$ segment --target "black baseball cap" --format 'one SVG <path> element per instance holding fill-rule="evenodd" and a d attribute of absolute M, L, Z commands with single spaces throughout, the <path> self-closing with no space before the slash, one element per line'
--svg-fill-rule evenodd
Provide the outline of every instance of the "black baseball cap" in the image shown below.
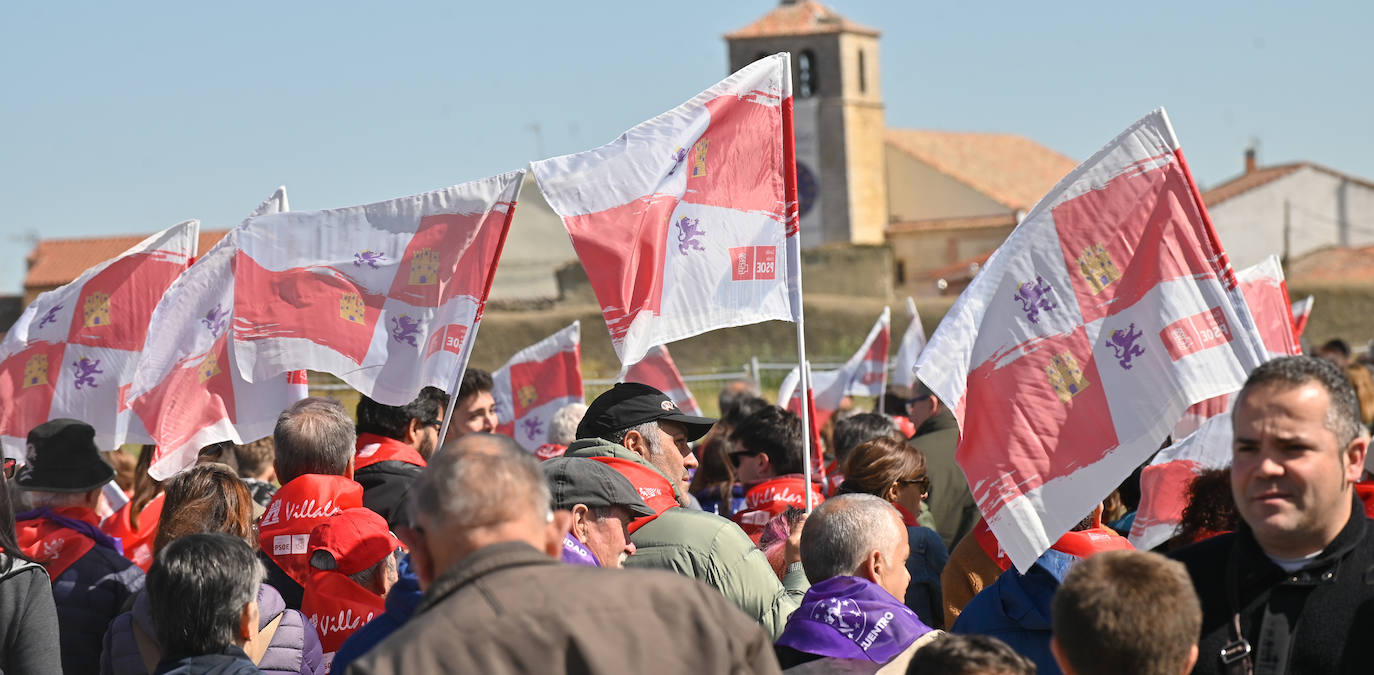
<path fill-rule="evenodd" d="M 578 439 L 599 438 L 608 433 L 624 430 L 652 421 L 666 420 L 683 424 L 686 428 L 688 441 L 695 441 L 707 433 L 717 420 L 712 418 L 687 415 L 667 396 L 655 388 L 644 384 L 627 382 L 617 384 L 610 390 L 600 395 L 591 403 L 577 429 L 576 434 Z"/>
<path fill-rule="evenodd" d="M 647 506 L 630 480 L 611 467 L 594 459 L 560 457 L 541 462 L 541 467 L 552 494 L 552 507 L 556 509 L 570 509 L 578 503 L 591 507 L 600 506 L 620 506 L 628 508 L 635 517 L 656 515 L 655 511 Z"/>

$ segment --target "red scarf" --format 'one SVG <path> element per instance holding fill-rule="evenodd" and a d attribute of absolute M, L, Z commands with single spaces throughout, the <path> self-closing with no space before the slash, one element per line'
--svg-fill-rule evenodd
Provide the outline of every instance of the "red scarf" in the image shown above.
<path fill-rule="evenodd" d="M 655 515 L 636 518 L 627 527 L 628 532 L 632 534 L 663 512 L 671 508 L 680 506 L 674 493 L 672 484 L 654 468 L 626 459 L 603 456 L 590 458 L 603 463 L 619 472 L 632 483 L 647 506 L 655 511 Z"/>
<path fill-rule="evenodd" d="M 21 551 L 28 557 L 44 566 L 51 580 L 55 582 L 68 567 L 94 547 L 95 543 L 92 539 L 77 531 L 41 517 L 17 522 L 17 542 Z M 66 507 L 53 510 L 58 515 L 88 523 L 94 526 L 100 521 L 92 510 L 82 507 Z"/>
<path fill-rule="evenodd" d="M 370 433 L 363 433 L 358 436 L 356 444 L 355 470 L 363 468 L 384 461 L 398 461 L 422 467 L 428 466 L 426 462 L 414 447 L 402 441 Z"/>
<path fill-rule="evenodd" d="M 159 493 L 142 508 L 139 517 L 139 526 L 136 530 L 130 523 L 132 501 L 125 504 L 101 524 L 102 531 L 121 540 L 125 557 L 146 572 L 153 561 L 153 546 L 157 532 L 164 500 L 164 493 Z"/>
<path fill-rule="evenodd" d="M 906 527 L 913 527 L 920 526 L 916 516 L 900 504 L 896 502 L 890 502 L 897 510 L 902 517 L 903 523 Z"/>
<path fill-rule="evenodd" d="M 316 525 L 348 508 L 362 507 L 362 486 L 347 477 L 332 475 L 307 474 L 299 477 L 282 486 L 273 497 L 259 523 L 259 544 L 262 551 L 266 554 L 294 580 L 304 586 L 310 568 L 307 557 L 309 535 Z"/>
<path fill-rule="evenodd" d="M 742 510 L 731 517 L 757 544 L 768 521 L 786 511 L 789 506 L 804 509 L 805 505 L 807 487 L 804 476 L 800 474 L 789 474 L 760 483 L 749 489 L 745 495 L 745 504 Z M 815 485 L 810 485 L 813 495 L 813 504 L 819 505 L 825 499 Z"/>
<path fill-rule="evenodd" d="M 312 568 L 305 588 L 301 609 L 320 637 L 324 654 L 331 655 L 337 651 L 346 639 L 369 621 L 385 612 L 385 599 L 364 588 L 342 573 L 331 570 L 320 570 Z"/>
<path fill-rule="evenodd" d="M 1125 538 L 1106 527 L 1102 527 L 1079 531 L 1066 532 L 1050 548 L 1080 558 L 1086 558 L 1096 553 L 1112 550 L 1134 550 L 1134 546 Z M 1012 560 L 1003 553 L 999 543 L 984 520 L 980 520 L 972 532 L 984 552 L 1004 571 L 1012 567 Z"/>
<path fill-rule="evenodd" d="M 1355 494 L 1360 498 L 1367 516 L 1374 517 L 1374 480 L 1367 482 L 1358 482 L 1354 484 Z"/>

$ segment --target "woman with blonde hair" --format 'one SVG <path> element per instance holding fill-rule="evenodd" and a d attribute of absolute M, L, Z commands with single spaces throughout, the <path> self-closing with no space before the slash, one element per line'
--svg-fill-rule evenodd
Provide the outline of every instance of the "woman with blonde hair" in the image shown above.
<path fill-rule="evenodd" d="M 922 500 L 929 494 L 931 487 L 926 471 L 925 456 L 919 449 L 905 442 L 888 437 L 881 437 L 858 445 L 851 451 L 842 468 L 844 479 L 839 488 L 839 493 L 861 493 L 874 495 L 889 501 L 899 511 L 907 528 L 910 550 L 906 565 L 911 577 L 904 601 L 928 627 L 945 628 L 939 577 L 948 558 L 948 552 L 936 531 L 919 525 L 916 520 L 922 509 Z"/>

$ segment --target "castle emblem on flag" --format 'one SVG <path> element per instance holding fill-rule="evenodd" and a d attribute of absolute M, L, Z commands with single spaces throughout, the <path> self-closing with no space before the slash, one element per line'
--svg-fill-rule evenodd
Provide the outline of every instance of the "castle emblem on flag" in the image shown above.
<path fill-rule="evenodd" d="M 353 263 L 357 268 L 366 265 L 372 269 L 379 269 L 378 263 L 384 261 L 384 257 L 382 253 L 369 250 L 364 250 L 355 254 Z"/>
<path fill-rule="evenodd" d="M 692 147 L 692 170 L 688 177 L 695 178 L 703 177 L 707 174 L 706 163 L 706 157 L 709 144 L 707 139 L 703 137 Z"/>
<path fill-rule="evenodd" d="M 410 263 L 409 278 L 409 285 L 432 285 L 437 283 L 437 279 L 439 263 L 439 255 L 435 250 L 426 248 L 416 251 Z"/>
<path fill-rule="evenodd" d="M 1083 249 L 1082 254 L 1077 260 L 1080 270 L 1095 294 L 1099 293 L 1112 283 L 1121 277 L 1121 273 L 1113 262 L 1102 243 L 1098 243 L 1094 246 Z"/>
<path fill-rule="evenodd" d="M 1085 378 L 1081 368 L 1071 353 L 1065 352 L 1052 357 L 1050 362 L 1044 369 L 1052 386 L 1062 403 L 1068 403 L 1071 399 L 1090 385 L 1089 381 Z"/>
<path fill-rule="evenodd" d="M 1136 328 L 1133 322 L 1125 329 L 1119 329 L 1113 330 L 1106 345 L 1114 350 L 1114 355 L 1123 369 L 1132 369 L 1131 360 L 1135 357 L 1144 355 L 1145 349 L 1136 342 L 1144 334 Z"/>
<path fill-rule="evenodd" d="M 72 363 L 73 368 L 74 380 L 73 384 L 75 388 L 79 390 L 84 386 L 98 387 L 94 375 L 103 374 L 104 371 L 99 369 L 100 359 L 92 360 L 86 357 L 83 357 Z"/>
<path fill-rule="evenodd" d="M 1038 323 L 1040 312 L 1053 310 L 1058 306 L 1049 299 L 1052 288 L 1041 276 L 1037 275 L 1034 283 L 1026 282 L 1020 284 L 1014 298 L 1020 302 L 1028 320 L 1032 323 Z"/>
<path fill-rule="evenodd" d="M 65 306 L 61 304 L 58 304 L 49 309 L 42 318 L 36 329 L 41 329 L 49 323 L 55 323 L 57 318 L 57 313 Z"/>
<path fill-rule="evenodd" d="M 108 294 L 103 292 L 95 292 L 86 298 L 83 310 L 85 327 L 103 326 L 109 324 L 111 320 Z"/>
<path fill-rule="evenodd" d="M 28 359 L 25 366 L 24 381 L 23 388 L 39 385 L 44 385 L 48 384 L 48 357 L 44 354 L 36 354 Z"/>
<path fill-rule="evenodd" d="M 391 318 L 392 331 L 390 336 L 399 343 L 406 343 L 413 347 L 419 347 L 416 338 L 420 331 L 418 320 L 412 318 L 406 315 L 402 315 Z"/>
<path fill-rule="evenodd" d="M 673 175 L 682 164 L 686 156 L 686 150 L 679 145 L 671 156 L 674 162 L 673 166 L 668 173 L 669 176 Z"/>
<path fill-rule="evenodd" d="M 518 390 L 516 394 L 523 408 L 527 408 L 533 405 L 538 398 L 538 393 L 536 389 L 533 385 L 524 385 Z"/>
<path fill-rule="evenodd" d="M 218 374 L 222 372 L 218 365 L 216 355 L 211 351 L 197 368 L 199 381 L 203 383 Z"/>
<path fill-rule="evenodd" d="M 223 303 L 217 303 L 215 307 L 211 309 L 201 318 L 201 322 L 216 338 L 220 336 L 227 326 L 227 321 L 228 311 L 221 308 Z"/>
<path fill-rule="evenodd" d="M 344 293 L 340 299 L 340 315 L 343 319 L 360 324 L 365 324 L 364 313 L 365 310 L 363 302 L 359 295 L 354 293 Z"/>
<path fill-rule="evenodd" d="M 532 417 L 525 420 L 523 423 L 527 438 L 531 441 L 540 440 L 544 435 L 542 421 L 537 418 Z"/>
<path fill-rule="evenodd" d="M 680 254 L 685 255 L 691 250 L 705 251 L 699 238 L 706 234 L 699 226 L 699 219 L 694 219 L 683 216 L 676 224 L 679 230 L 678 243 Z"/>

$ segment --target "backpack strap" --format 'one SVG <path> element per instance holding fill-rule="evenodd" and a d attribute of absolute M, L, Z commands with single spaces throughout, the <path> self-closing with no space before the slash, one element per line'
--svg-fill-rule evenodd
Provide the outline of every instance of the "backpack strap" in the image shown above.
<path fill-rule="evenodd" d="M 130 620 L 139 654 L 149 675 L 154 672 L 161 658 L 161 650 L 155 639 L 136 621 Z"/>
<path fill-rule="evenodd" d="M 260 664 L 286 612 L 284 611 L 279 614 L 244 645 L 244 651 L 256 666 Z"/>

